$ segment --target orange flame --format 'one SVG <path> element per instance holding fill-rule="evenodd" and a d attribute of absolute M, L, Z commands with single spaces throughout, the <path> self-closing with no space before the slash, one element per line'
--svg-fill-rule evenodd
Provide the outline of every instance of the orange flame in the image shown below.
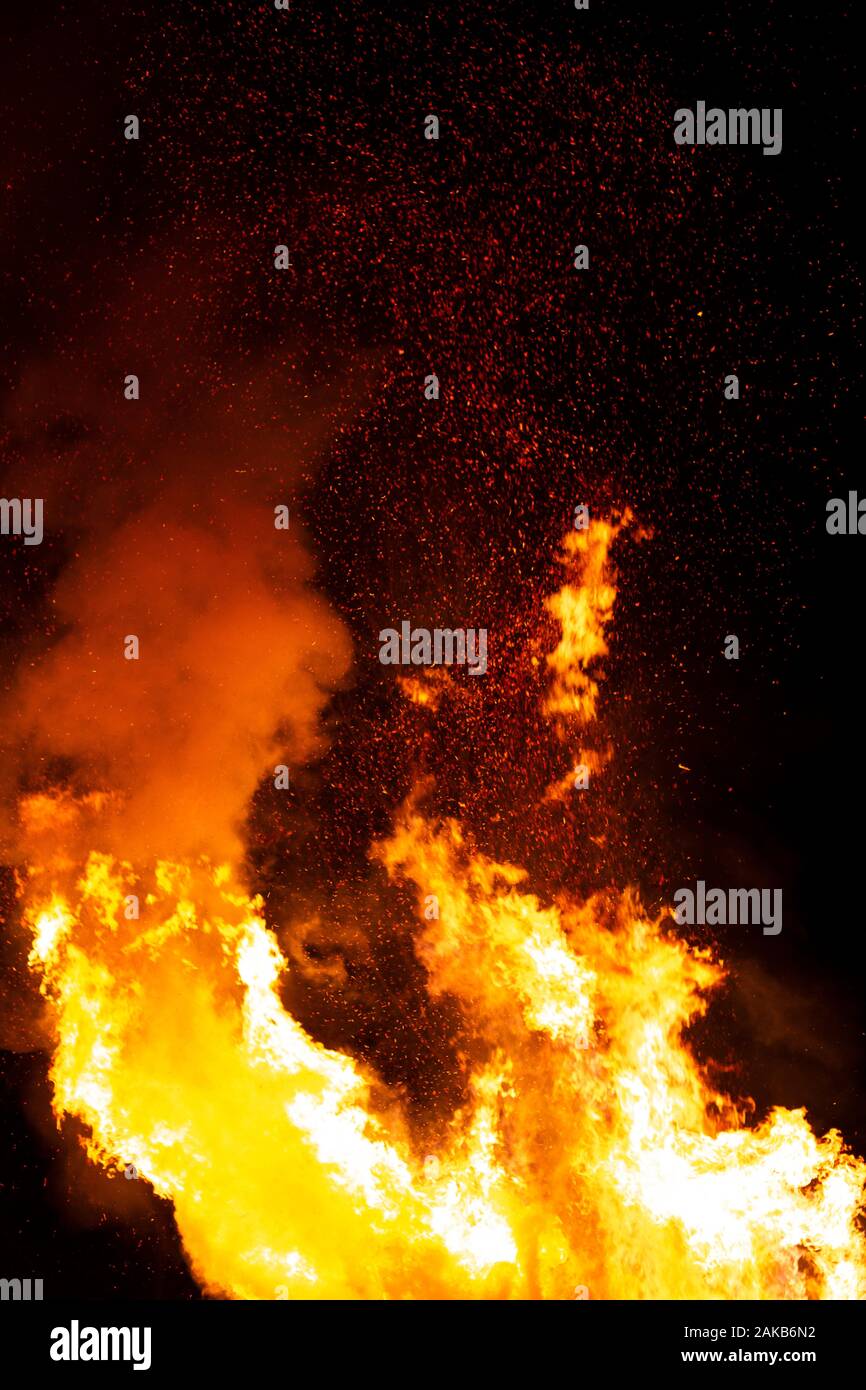
<path fill-rule="evenodd" d="M 617 524 L 593 518 L 586 530 L 573 530 L 566 534 L 560 562 L 569 570 L 569 581 L 546 601 L 547 610 L 560 622 L 562 633 L 559 643 L 546 659 L 555 676 L 544 705 L 546 713 L 572 718 L 585 725 L 595 718 L 599 693 L 598 683 L 588 672 L 589 665 L 609 653 L 604 631 L 612 618 L 616 589 L 608 573 L 609 549 L 622 528 L 632 520 L 628 509 Z"/>
<path fill-rule="evenodd" d="M 34 854 L 23 892 L 32 953 L 56 1041 L 51 1071 L 56 1115 L 82 1121 L 90 1159 L 109 1168 L 131 1163 L 171 1203 L 191 1267 L 204 1288 L 242 1298 L 572 1298 L 585 1285 L 593 1298 L 861 1298 L 866 1296 L 866 1249 L 861 1222 L 866 1163 L 848 1153 L 838 1132 L 815 1136 L 802 1110 L 773 1109 L 756 1127 L 746 1124 L 747 1109 L 713 1089 L 683 1038 L 725 976 L 720 963 L 647 918 L 632 890 L 576 901 L 546 902 L 529 888 L 523 868 L 487 858 L 455 819 L 432 820 L 421 810 L 422 785 L 399 810 L 392 835 L 371 851 L 392 882 L 413 885 L 418 904 L 416 947 L 432 996 L 447 993 L 459 1002 L 467 1037 L 467 1102 L 420 1145 L 400 1099 L 354 1058 L 315 1042 L 284 1007 L 279 989 L 288 966 L 262 916 L 263 902 L 242 890 L 238 867 L 207 861 L 135 865 L 92 851 L 82 866 L 69 850 L 99 805 L 65 796 L 31 798 L 21 809 Z M 586 668 L 603 654 L 615 596 L 606 561 L 619 526 L 596 523 L 565 543 L 581 570 L 547 603 L 563 634 L 549 661 L 553 676 L 546 711 L 585 724 L 596 715 L 600 688 Z M 141 917 L 129 919 L 131 894 L 141 903 Z"/>

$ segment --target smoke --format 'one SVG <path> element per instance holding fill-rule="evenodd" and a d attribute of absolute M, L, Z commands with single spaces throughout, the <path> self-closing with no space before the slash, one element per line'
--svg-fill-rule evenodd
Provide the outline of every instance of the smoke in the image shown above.
<path fill-rule="evenodd" d="M 40 581 L 11 656 L 16 668 L 1 704 L 3 847 L 12 858 L 27 857 L 13 814 L 20 793 L 68 785 L 76 791 L 110 791 L 87 843 L 127 859 L 207 855 L 237 860 L 242 851 L 240 829 L 249 798 L 277 761 L 309 759 L 322 749 L 319 719 L 324 703 L 348 671 L 351 652 L 346 628 L 312 586 L 313 566 L 293 500 L 318 456 L 352 411 L 351 368 L 331 374 L 338 386 L 322 392 L 300 356 L 282 344 L 240 343 L 234 360 L 213 368 L 211 348 L 232 308 L 232 286 L 208 287 L 194 257 L 175 250 L 167 268 L 139 276 L 133 297 L 147 308 L 120 365 L 105 322 L 128 325 L 134 290 L 125 287 L 98 316 L 84 312 L 50 355 L 35 349 L 1 408 L 7 468 L 6 494 L 44 497 L 46 537 Z M 141 400 L 124 399 L 125 374 L 139 372 Z M 275 529 L 276 506 L 290 506 L 290 529 Z M 139 659 L 126 659 L 131 636 L 138 638 Z"/>
<path fill-rule="evenodd" d="M 117 793 L 104 848 L 131 860 L 162 855 L 237 857 L 237 826 L 251 795 L 281 748 L 276 734 L 285 725 L 296 760 L 318 750 L 317 719 L 327 691 L 345 673 L 350 656 L 346 634 L 325 603 L 306 588 L 311 563 L 297 541 L 276 530 L 266 509 L 237 505 L 228 518 L 205 514 L 200 521 L 182 521 L 184 497 L 160 498 L 92 548 L 62 574 L 53 599 L 65 632 L 34 667 L 24 669 L 12 692 L 18 731 L 33 762 L 59 756 L 73 760 L 79 778 Z M 139 660 L 124 658 L 124 638 L 138 637 Z"/>

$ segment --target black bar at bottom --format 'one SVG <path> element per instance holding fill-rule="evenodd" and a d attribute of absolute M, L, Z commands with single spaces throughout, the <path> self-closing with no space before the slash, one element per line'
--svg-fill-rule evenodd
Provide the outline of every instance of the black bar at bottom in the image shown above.
<path fill-rule="evenodd" d="M 864 1328 L 861 1303 L 724 1302 L 591 1302 L 524 1304 L 507 1312 L 500 1304 L 454 1303 L 247 1303 L 208 1300 L 188 1303 L 78 1302 L 0 1302 L 4 1362 L 25 1374 L 36 1371 L 63 1379 L 109 1375 L 149 1375 L 158 1382 L 189 1372 L 217 1372 L 222 1379 L 271 1371 L 307 1376 L 314 1367 L 331 1376 L 338 1366 L 354 1379 L 381 1374 L 397 1379 L 423 1364 L 426 1375 L 477 1372 L 487 1384 L 501 1366 L 512 1383 L 522 1361 L 539 1372 L 557 1367 L 611 1372 L 722 1369 L 810 1370 L 822 1376 L 858 1366 Z"/>

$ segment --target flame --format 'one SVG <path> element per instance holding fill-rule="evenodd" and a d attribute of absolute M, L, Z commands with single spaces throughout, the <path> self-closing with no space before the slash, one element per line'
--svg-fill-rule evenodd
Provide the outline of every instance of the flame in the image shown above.
<path fill-rule="evenodd" d="M 648 918 L 632 889 L 552 902 L 532 890 L 525 868 L 488 858 L 459 820 L 426 815 L 423 781 L 397 811 L 392 833 L 370 852 L 391 883 L 410 886 L 418 904 L 414 943 L 431 994 L 457 1000 L 465 1032 L 466 1102 L 420 1142 L 401 1098 L 358 1060 L 313 1039 L 281 1002 L 288 964 L 263 916 L 263 901 L 244 890 L 239 864 L 197 860 L 136 865 L 95 849 L 77 863 L 73 849 L 104 802 L 61 792 L 25 800 L 21 818 L 33 852 L 21 893 L 31 952 L 55 1042 L 50 1076 L 57 1121 L 77 1120 L 91 1161 L 114 1171 L 130 1162 L 172 1206 L 191 1268 L 205 1290 L 240 1298 L 572 1298 L 585 1286 L 593 1299 L 850 1298 L 866 1297 L 866 1249 L 862 1226 L 865 1163 L 848 1151 L 836 1130 L 817 1137 L 802 1110 L 775 1109 L 754 1125 L 750 1106 L 717 1092 L 688 1046 L 686 1034 L 726 977 L 720 961 L 673 935 L 669 917 Z M 589 668 L 603 656 L 616 593 L 608 553 L 626 518 L 571 535 L 565 545 L 566 583 L 546 604 L 561 626 L 545 708 L 557 723 L 572 720 L 581 728 L 596 717 L 600 686 Z M 423 703 L 430 689 L 419 681 L 406 692 Z"/>
<path fill-rule="evenodd" d="M 130 867 L 95 852 L 68 897 L 53 890 L 47 903 L 27 909 L 34 937 L 30 963 L 39 970 L 58 1036 L 51 1074 L 56 1112 L 78 1117 L 88 1129 L 87 1151 L 92 1160 L 116 1167 L 131 1162 L 173 1206 L 193 1270 L 207 1289 L 249 1298 L 300 1297 L 401 1297 L 407 1280 L 424 1278 L 442 1289 L 483 1283 L 498 1263 L 516 1257 L 509 1226 L 496 1201 L 495 1131 L 488 1082 L 478 1077 L 479 1104 L 455 1142 L 449 1166 L 434 1181 L 411 1151 L 401 1123 L 375 1107 L 372 1079 L 351 1058 L 318 1045 L 281 1006 L 278 989 L 286 963 L 261 916 L 261 902 L 234 887 L 228 866 L 157 864 L 145 895 L 147 924 L 124 920 L 122 907 L 134 877 Z"/>
<path fill-rule="evenodd" d="M 414 675 L 397 675 L 397 685 L 408 701 L 416 705 L 428 707 L 435 711 L 439 709 L 441 697 L 444 690 L 449 689 L 453 698 L 453 689 L 447 669 L 434 667 L 425 669 Z"/>
<path fill-rule="evenodd" d="M 569 572 L 569 579 L 544 605 L 561 626 L 561 639 L 546 659 L 554 678 L 543 708 L 548 714 L 569 717 L 587 725 L 596 716 L 599 693 L 598 681 L 588 673 L 588 666 L 609 653 L 604 631 L 611 620 L 617 591 L 609 573 L 609 554 L 612 543 L 633 517 L 628 509 L 617 523 L 594 518 L 585 530 L 573 530 L 565 535 L 560 562 Z"/>

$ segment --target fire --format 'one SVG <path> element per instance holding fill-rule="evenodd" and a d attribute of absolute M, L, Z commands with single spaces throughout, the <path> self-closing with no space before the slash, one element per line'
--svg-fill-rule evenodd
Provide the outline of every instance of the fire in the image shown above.
<path fill-rule="evenodd" d="M 594 521 L 584 530 L 574 530 L 566 534 L 561 559 L 570 577 L 561 589 L 547 600 L 546 607 L 561 626 L 561 638 L 553 652 L 548 655 L 547 662 L 553 673 L 552 685 L 544 706 L 547 714 L 568 716 L 586 724 L 595 718 L 599 693 L 598 683 L 588 672 L 589 664 L 609 653 L 604 631 L 612 618 L 616 590 L 608 571 L 610 547 L 622 528 L 631 522 L 631 513 L 626 511 L 619 522 Z"/>
<path fill-rule="evenodd" d="M 402 1297 L 412 1277 L 444 1293 L 451 1287 L 481 1287 L 499 1263 L 514 1264 L 517 1250 L 496 1190 L 506 1182 L 495 1161 L 496 1137 L 490 1079 L 477 1077 L 478 1104 L 453 1142 L 450 1160 L 435 1177 L 425 1171 L 387 1097 L 375 1100 L 375 1082 L 350 1058 L 317 1045 L 282 1007 L 277 989 L 286 964 L 261 916 L 261 903 L 233 887 L 227 866 L 157 864 L 146 894 L 146 924 L 124 921 L 120 909 L 131 878 L 130 867 L 94 853 L 71 893 L 27 910 L 34 941 L 30 962 L 39 970 L 59 1038 L 51 1072 L 57 1114 L 77 1116 L 89 1130 L 88 1153 L 95 1161 L 117 1166 L 130 1161 L 161 1195 L 171 1198 L 192 1267 L 206 1288 L 245 1297 L 358 1297 Z"/>
<path fill-rule="evenodd" d="M 397 675 L 397 684 L 407 699 L 414 704 L 438 710 L 443 690 L 449 685 L 450 680 L 447 670 L 442 667 L 432 667 L 410 676 Z"/>
<path fill-rule="evenodd" d="M 415 945 L 431 994 L 458 1000 L 467 1038 L 467 1102 L 420 1142 L 400 1096 L 353 1056 L 323 1046 L 286 1010 L 280 991 L 289 966 L 263 916 L 263 901 L 245 890 L 239 864 L 209 861 L 130 863 L 106 852 L 73 853 L 105 799 L 39 795 L 22 804 L 22 819 L 32 852 L 22 891 L 31 952 L 55 1043 L 50 1073 L 57 1121 L 78 1120 L 91 1161 L 111 1169 L 130 1163 L 171 1203 L 191 1267 L 204 1290 L 240 1298 L 571 1298 L 584 1285 L 592 1298 L 861 1298 L 866 1296 L 866 1250 L 861 1222 L 866 1164 L 848 1152 L 839 1133 L 815 1136 L 803 1110 L 773 1109 L 759 1124 L 748 1123 L 749 1105 L 716 1092 L 688 1046 L 685 1034 L 725 978 L 717 958 L 678 939 L 667 916 L 652 921 L 629 888 L 581 900 L 546 900 L 521 866 L 488 858 L 458 820 L 427 815 L 423 782 L 397 811 L 392 833 L 370 852 L 391 883 L 411 887 L 417 902 Z M 584 728 L 596 716 L 600 687 L 589 666 L 605 654 L 616 591 L 609 554 L 625 518 L 568 537 L 566 584 L 547 603 L 563 634 L 551 655 L 546 713 Z M 418 682 L 409 696 L 426 705 L 428 689 Z"/>

